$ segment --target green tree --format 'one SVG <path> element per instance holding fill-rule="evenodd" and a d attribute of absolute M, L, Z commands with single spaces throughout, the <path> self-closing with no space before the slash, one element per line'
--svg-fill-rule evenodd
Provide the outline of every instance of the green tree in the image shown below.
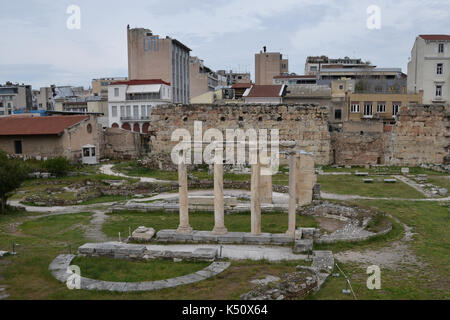
<path fill-rule="evenodd" d="M 62 157 L 58 157 L 56 158 L 50 159 L 44 162 L 42 166 L 43 168 L 52 174 L 58 177 L 64 176 L 72 167 L 68 160 L 66 158 Z"/>
<path fill-rule="evenodd" d="M 26 180 L 28 176 L 29 170 L 23 161 L 19 160 L 8 159 L 7 155 L 2 151 L 0 151 L 0 189 L 1 209 L 1 213 L 5 215 L 6 211 L 7 199 L 16 189 L 20 187 L 22 183 Z"/>

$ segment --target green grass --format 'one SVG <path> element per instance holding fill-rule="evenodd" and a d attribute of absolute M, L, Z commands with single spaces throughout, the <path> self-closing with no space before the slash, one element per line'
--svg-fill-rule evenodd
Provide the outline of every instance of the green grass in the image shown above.
<path fill-rule="evenodd" d="M 358 299 L 450 299 L 449 287 L 450 261 L 450 236 L 448 212 L 449 204 L 440 204 L 436 202 L 379 201 L 360 201 L 359 204 L 380 209 L 392 214 L 409 226 L 413 227 L 414 237 L 409 244 L 421 263 L 423 267 L 411 267 L 403 266 L 395 270 L 381 268 L 381 290 L 368 290 L 366 286 L 367 275 L 365 270 L 370 264 L 361 264 L 349 263 L 340 265 L 350 276 L 351 282 Z M 341 292 L 345 285 L 343 277 L 338 278 L 330 277 L 321 290 L 310 299 L 353 299 L 352 296 L 343 295 Z M 396 224 L 393 224 L 394 234 Z M 358 245 L 352 249 L 357 250 Z M 389 233 L 387 237 L 393 237 Z M 365 249 L 364 245 L 359 249 Z"/>
<path fill-rule="evenodd" d="M 110 213 L 110 217 L 103 226 L 103 231 L 110 237 L 118 237 L 119 231 L 123 235 L 128 235 L 129 227 L 133 230 L 140 226 L 152 227 L 157 231 L 164 229 L 177 229 L 179 222 L 179 213 L 157 212 L 151 212 L 147 213 L 139 212 L 124 211 L 119 213 Z M 288 224 L 288 217 L 287 213 L 270 213 L 262 215 L 262 232 L 275 233 L 282 233 L 286 232 Z M 250 232 L 250 213 L 236 213 L 238 214 L 225 215 L 225 224 L 229 232 Z M 212 230 L 214 226 L 214 214 L 206 212 L 190 212 L 190 226 L 196 230 Z M 305 216 L 297 216 L 297 226 L 308 227 L 318 227 L 317 223 L 314 218 Z"/>
<path fill-rule="evenodd" d="M 415 199 L 421 199 L 425 196 L 401 181 L 397 181 L 397 183 L 391 184 L 385 183 L 383 181 L 386 177 L 373 176 L 361 177 L 350 175 L 318 175 L 318 183 L 321 184 L 321 190 L 325 192 L 346 195 L 355 195 L 380 198 L 385 197 L 390 198 L 394 197 L 398 198 Z M 364 183 L 363 179 L 371 178 L 375 181 L 372 183 Z M 378 182 L 378 179 L 382 179 L 382 182 Z"/>
<path fill-rule="evenodd" d="M 450 176 L 429 176 L 428 178 L 429 182 L 436 186 L 450 190 Z"/>
<path fill-rule="evenodd" d="M 190 262 L 184 261 L 175 263 L 171 260 L 160 260 L 138 261 L 125 260 L 100 257 L 93 258 L 89 257 L 78 257 L 73 260 L 71 264 L 79 266 L 81 270 L 81 276 L 89 278 L 99 280 L 118 282 L 134 282 L 162 280 L 181 276 L 196 272 L 208 266 L 211 262 Z"/>

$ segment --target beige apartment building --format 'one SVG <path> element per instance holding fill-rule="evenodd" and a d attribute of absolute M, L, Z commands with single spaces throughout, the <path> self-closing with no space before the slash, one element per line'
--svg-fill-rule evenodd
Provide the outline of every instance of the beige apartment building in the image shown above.
<path fill-rule="evenodd" d="M 255 85 L 273 85 L 273 77 L 280 76 L 289 72 L 289 66 L 288 59 L 283 59 L 283 55 L 278 52 L 267 52 L 265 46 L 263 51 L 258 54 L 255 54 Z"/>
<path fill-rule="evenodd" d="M 359 93 L 352 93 L 348 92 L 348 120 L 353 121 L 358 121 L 365 119 L 377 118 L 389 121 L 395 121 L 397 114 L 401 108 L 409 105 L 410 104 L 422 104 L 423 92 L 415 94 L 379 94 L 375 93 L 371 94 Z"/>
<path fill-rule="evenodd" d="M 450 35 L 419 35 L 416 39 L 411 54 L 411 58 L 408 64 L 408 69 L 407 88 L 409 93 L 417 93 L 423 90 L 423 103 L 427 104 L 438 103 L 450 103 Z"/>
<path fill-rule="evenodd" d="M 119 81 L 128 81 L 127 77 L 116 77 L 112 78 L 105 78 L 93 79 L 92 82 L 92 94 L 96 96 L 101 96 L 107 98 L 108 96 L 108 87 L 111 83 Z"/>
<path fill-rule="evenodd" d="M 173 101 L 175 103 L 179 103 L 188 104 L 190 99 L 189 54 L 191 49 L 175 39 L 169 37 L 163 38 L 153 34 L 151 30 L 142 28 L 138 28 L 130 29 L 128 25 L 127 29 L 128 41 L 128 76 L 129 80 L 141 80 L 160 79 L 171 84 Z"/>
<path fill-rule="evenodd" d="M 199 96 L 211 91 L 215 91 L 218 86 L 225 86 L 227 83 L 227 77 L 220 75 L 204 65 L 204 61 L 196 57 L 190 57 L 189 69 L 190 85 L 190 101 Z"/>

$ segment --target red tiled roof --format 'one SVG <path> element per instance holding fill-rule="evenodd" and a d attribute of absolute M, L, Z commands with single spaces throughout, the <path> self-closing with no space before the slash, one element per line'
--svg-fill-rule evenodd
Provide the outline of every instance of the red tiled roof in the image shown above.
<path fill-rule="evenodd" d="M 280 92 L 283 86 L 281 85 L 254 85 L 251 89 L 249 95 L 248 93 L 247 97 L 280 97 Z"/>
<path fill-rule="evenodd" d="M 237 83 L 232 85 L 232 89 L 243 89 L 250 88 L 252 85 L 252 83 Z"/>
<path fill-rule="evenodd" d="M 419 36 L 425 40 L 440 41 L 438 40 L 446 41 L 450 41 L 450 35 L 439 35 L 435 34 L 437 35 L 421 35 Z"/>
<path fill-rule="evenodd" d="M 317 77 L 314 75 L 283 75 L 279 76 L 274 76 L 275 79 L 292 78 L 301 78 L 314 79 Z"/>
<path fill-rule="evenodd" d="M 79 123 L 88 118 L 88 116 L 82 115 L 77 116 L 60 116 L 26 117 L 8 117 L 0 118 L 0 136 L 23 135 L 56 135 L 62 133 L 67 128 L 69 128 Z"/>
<path fill-rule="evenodd" d="M 146 80 L 137 80 L 119 81 L 111 83 L 111 85 L 144 85 L 159 84 L 163 84 L 168 86 L 172 85 L 168 82 L 166 82 L 161 79 L 150 79 Z"/>

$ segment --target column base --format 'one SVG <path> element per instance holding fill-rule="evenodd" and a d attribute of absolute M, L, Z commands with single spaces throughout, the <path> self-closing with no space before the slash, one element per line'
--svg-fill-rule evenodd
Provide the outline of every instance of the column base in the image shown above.
<path fill-rule="evenodd" d="M 287 232 L 285 233 L 287 237 L 294 238 L 295 238 L 295 230 L 294 232 L 287 230 L 289 231 L 285 231 Z"/>
<path fill-rule="evenodd" d="M 192 227 L 188 226 L 179 226 L 176 232 L 178 234 L 191 234 L 193 231 Z"/>
<path fill-rule="evenodd" d="M 262 234 L 262 232 L 261 231 L 257 232 L 253 232 L 252 230 L 251 234 L 255 236 L 258 236 Z"/>
<path fill-rule="evenodd" d="M 212 234 L 217 235 L 223 235 L 228 233 L 228 232 L 227 228 L 223 227 L 218 227 L 220 228 L 215 228 L 212 230 Z"/>

